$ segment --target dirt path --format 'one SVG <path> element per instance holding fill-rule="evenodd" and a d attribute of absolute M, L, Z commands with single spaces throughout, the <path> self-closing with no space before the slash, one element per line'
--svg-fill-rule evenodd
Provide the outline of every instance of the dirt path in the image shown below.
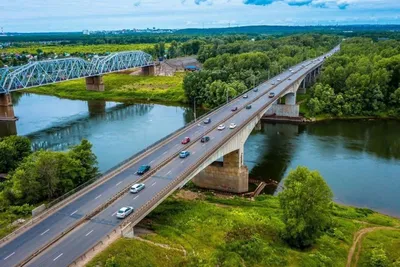
<path fill-rule="evenodd" d="M 148 240 L 135 236 L 134 235 L 134 239 L 151 244 L 157 246 L 161 247 L 165 249 L 178 251 L 183 253 L 183 254 L 186 258 L 187 252 L 182 246 L 182 249 L 172 247 L 166 244 L 157 243 L 152 241 Z"/>
<path fill-rule="evenodd" d="M 355 233 L 353 240 L 353 243 L 349 251 L 346 267 L 351 267 L 352 265 L 352 259 L 358 245 L 358 248 L 355 261 L 354 262 L 353 266 L 357 266 L 357 264 L 359 257 L 360 251 L 361 253 L 362 242 L 361 242 L 364 235 L 373 231 L 378 230 L 400 230 L 400 229 L 393 227 L 385 227 L 381 226 L 383 227 L 374 227 L 366 228 L 362 229 Z"/>

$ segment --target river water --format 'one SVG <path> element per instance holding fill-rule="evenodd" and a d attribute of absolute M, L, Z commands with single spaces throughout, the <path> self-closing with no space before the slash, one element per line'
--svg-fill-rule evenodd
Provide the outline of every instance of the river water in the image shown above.
<path fill-rule="evenodd" d="M 366 207 L 385 213 L 400 217 L 400 121 L 330 121 L 307 125 L 270 124 L 264 123 L 261 131 L 254 131 L 245 144 L 245 162 L 250 171 L 250 178 L 264 180 L 273 179 L 281 182 L 290 170 L 302 165 L 320 172 L 334 192 L 335 201 L 345 204 Z M 0 135 L 16 134 L 24 135 L 30 138 L 34 149 L 64 150 L 86 138 L 93 144 L 93 151 L 97 155 L 100 170 L 104 171 L 189 122 L 193 119 L 193 109 L 186 107 L 161 105 L 157 104 L 124 104 L 112 102 L 70 100 L 32 94 L 13 95 L 15 113 L 20 119 L 15 123 L 0 123 Z M 273 194 L 279 191 L 280 186 L 267 188 L 265 192 Z"/>

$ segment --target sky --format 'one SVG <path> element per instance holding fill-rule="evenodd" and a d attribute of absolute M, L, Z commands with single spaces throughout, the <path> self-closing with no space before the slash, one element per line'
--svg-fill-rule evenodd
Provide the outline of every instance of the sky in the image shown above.
<path fill-rule="evenodd" d="M 178 29 L 185 28 L 207 28 L 252 25 L 318 25 L 371 24 L 400 24 L 400 0 L 111 0 L 0 0 L 0 26 L 7 32 L 45 32 L 68 31 L 132 29 L 137 28 L 141 29 L 150 27 Z"/>

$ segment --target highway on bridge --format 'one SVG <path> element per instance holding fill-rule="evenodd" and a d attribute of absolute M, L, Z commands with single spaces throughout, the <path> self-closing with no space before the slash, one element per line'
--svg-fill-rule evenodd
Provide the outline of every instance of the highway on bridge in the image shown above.
<path fill-rule="evenodd" d="M 233 131 L 237 131 L 244 122 L 250 117 L 255 116 L 266 103 L 272 103 L 285 94 L 286 89 L 295 81 L 323 63 L 324 55 L 313 61 L 309 60 L 292 67 L 294 73 L 287 71 L 258 86 L 258 92 L 248 91 L 248 98 L 238 97 L 210 114 L 211 124 L 195 123 L 190 125 L 147 153 L 140 155 L 122 168 L 118 173 L 108 180 L 67 204 L 54 213 L 5 244 L 0 249 L 0 266 L 15 266 L 22 262 L 39 248 L 44 246 L 82 218 L 100 206 L 108 202 L 110 198 L 121 190 L 138 181 L 142 178 L 135 173 L 142 164 L 150 164 L 156 171 L 148 174 L 144 182 L 147 187 L 137 195 L 127 192 L 92 218 L 81 224 L 68 234 L 29 262 L 27 266 L 67 266 L 88 249 L 95 245 L 98 241 L 109 233 L 123 221 L 115 217 L 118 209 L 124 206 L 133 206 L 135 210 L 143 206 L 159 192 L 173 183 L 175 179 L 185 173 L 189 167 L 199 163 L 209 150 L 222 145 L 226 136 Z M 191 155 L 185 159 L 180 159 L 177 154 L 183 150 L 191 151 Z M 202 143 L 198 140 L 206 133 L 212 139 L 206 143 Z M 187 145 L 181 145 L 181 140 L 187 136 L 193 140 Z M 228 127 L 221 132 L 216 129 L 222 122 Z M 229 125 L 232 121 L 238 125 L 236 129 L 229 129 Z M 269 92 L 275 92 L 275 97 L 271 98 L 267 97 Z M 252 109 L 245 109 L 245 105 L 252 104 Z M 232 112 L 232 107 L 238 107 L 238 111 Z M 278 78 L 282 80 L 274 85 L 270 82 L 276 82 Z"/>

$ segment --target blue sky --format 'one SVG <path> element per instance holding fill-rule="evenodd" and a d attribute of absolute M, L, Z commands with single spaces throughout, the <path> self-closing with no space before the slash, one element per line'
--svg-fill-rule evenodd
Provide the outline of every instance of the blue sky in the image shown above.
<path fill-rule="evenodd" d="M 306 25 L 329 24 L 400 24 L 400 0 L 116 0 L 112 1 L 108 0 L 0 0 L 0 27 L 3 27 L 5 32 L 29 32 L 62 31 L 101 30 L 124 29 L 155 27 L 160 28 L 184 28 L 219 27 L 253 25 Z"/>

